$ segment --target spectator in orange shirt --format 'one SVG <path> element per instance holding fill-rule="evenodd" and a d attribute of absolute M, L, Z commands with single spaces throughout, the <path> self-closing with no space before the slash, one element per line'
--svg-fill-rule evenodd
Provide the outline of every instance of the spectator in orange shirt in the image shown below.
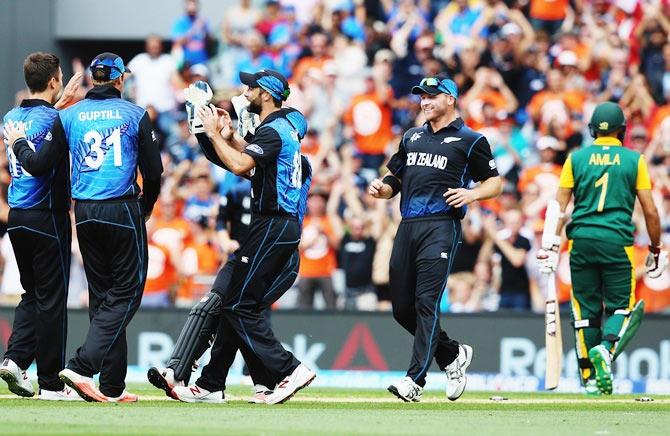
<path fill-rule="evenodd" d="M 147 224 L 149 237 L 149 240 L 168 249 L 173 259 L 179 259 L 183 248 L 190 238 L 191 232 L 191 228 L 189 222 L 182 218 L 179 212 L 180 206 L 174 197 L 168 194 L 159 199 L 157 203 L 158 214 L 153 215 Z"/>
<path fill-rule="evenodd" d="M 350 106 L 344 115 L 343 120 L 350 128 L 348 136 L 352 137 L 354 144 L 362 159 L 363 168 L 378 170 L 385 158 L 385 151 L 388 144 L 393 140 L 392 107 L 393 91 L 391 87 L 373 74 L 372 70 L 366 72 L 365 93 L 353 97 Z"/>
<path fill-rule="evenodd" d="M 317 30 L 309 36 L 309 47 L 311 54 L 298 60 L 293 71 L 293 77 L 290 79 L 294 82 L 300 83 L 303 77 L 310 69 L 315 68 L 322 71 L 324 66 L 331 58 L 327 51 L 330 44 L 330 37 L 322 30 Z"/>
<path fill-rule="evenodd" d="M 175 303 L 177 307 L 190 307 L 210 290 L 220 266 L 222 258 L 216 239 L 216 233 L 214 229 L 214 218 L 203 216 L 193 225 L 193 239 L 185 247 L 181 257 L 181 271 L 184 277 L 180 285 Z"/>
<path fill-rule="evenodd" d="M 485 126 L 485 118 L 483 109 L 485 105 L 489 105 L 493 107 L 494 112 L 503 112 L 512 113 L 517 109 L 518 103 L 516 98 L 504 81 L 501 75 L 495 70 L 483 67 L 477 70 L 474 84 L 470 89 L 461 99 L 461 108 L 467 112 L 467 122 L 469 127 L 475 130 L 479 130 Z"/>
<path fill-rule="evenodd" d="M 561 27 L 563 21 L 566 17 L 569 6 L 569 0 L 530 0 L 530 20 L 531 24 L 536 30 L 544 32 L 551 36 L 555 35 Z"/>
<path fill-rule="evenodd" d="M 327 309 L 335 309 L 337 304 L 337 297 L 333 285 L 332 276 L 337 266 L 336 255 L 336 250 L 339 246 L 342 235 L 342 229 L 335 227 L 326 213 L 327 194 L 321 187 L 314 187 L 310 193 L 308 200 L 308 210 L 303 223 L 302 237 L 299 247 L 300 252 L 299 289 L 298 307 L 302 309 L 309 309 L 313 308 L 315 293 L 317 289 L 321 291 Z"/>
<path fill-rule="evenodd" d="M 573 129 L 571 123 L 572 119 L 578 119 L 582 117 L 585 95 L 583 91 L 571 90 L 566 90 L 564 73 L 557 69 L 552 69 L 547 74 L 547 89 L 536 93 L 531 99 L 527 109 L 529 114 L 535 122 L 538 127 L 538 131 L 547 134 L 551 129 L 555 130 L 552 133 L 560 138 L 565 138 L 571 134 Z"/>
<path fill-rule="evenodd" d="M 541 161 L 538 165 L 527 167 L 522 172 L 518 184 L 518 191 L 523 194 L 531 184 L 536 184 L 540 191 L 539 194 L 540 198 L 547 199 L 554 198 L 558 188 L 558 184 L 562 167 L 556 163 L 558 152 L 564 149 L 562 145 L 556 138 L 549 136 L 544 136 L 537 139 L 536 146 L 539 151 Z"/>
<path fill-rule="evenodd" d="M 173 260 L 167 247 L 148 241 L 148 265 L 147 278 L 141 304 L 141 308 L 165 308 L 171 306 L 172 293 L 178 280 L 176 270 L 173 264 Z"/>

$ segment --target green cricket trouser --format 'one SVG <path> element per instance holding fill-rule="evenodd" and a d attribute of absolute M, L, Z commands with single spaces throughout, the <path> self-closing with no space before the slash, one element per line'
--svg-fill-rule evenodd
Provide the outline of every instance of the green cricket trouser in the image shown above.
<path fill-rule="evenodd" d="M 579 367 L 583 382 L 592 377 L 593 369 L 588 357 L 588 350 L 601 343 L 612 351 L 616 342 L 629 320 L 628 314 L 635 304 L 635 275 L 632 257 L 632 246 L 624 246 L 593 239 L 576 239 L 569 241 L 570 262 L 572 289 L 572 312 L 576 342 L 576 350 Z M 603 309 L 608 317 L 601 328 Z"/>

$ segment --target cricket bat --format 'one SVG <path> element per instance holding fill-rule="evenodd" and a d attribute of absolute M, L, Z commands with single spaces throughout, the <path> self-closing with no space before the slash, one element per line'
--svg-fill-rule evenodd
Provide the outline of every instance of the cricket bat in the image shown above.
<path fill-rule="evenodd" d="M 545 305 L 545 344 L 546 356 L 545 379 L 545 389 L 550 390 L 556 389 L 559 383 L 562 366 L 562 359 L 563 353 L 559 306 L 557 297 L 555 272 L 547 275 L 547 297 Z M 549 249 L 558 242 L 560 243 L 560 239 L 556 235 L 556 231 L 561 214 L 559 205 L 557 201 L 551 200 L 548 205 L 545 218 L 545 223 L 542 238 L 542 248 Z"/>
<path fill-rule="evenodd" d="M 545 344 L 546 356 L 545 379 L 545 389 L 550 390 L 556 389 L 559 383 L 562 366 L 562 359 L 563 353 L 559 306 L 556 294 L 556 283 L 555 274 L 548 275 L 548 286 L 547 299 L 545 305 Z"/>

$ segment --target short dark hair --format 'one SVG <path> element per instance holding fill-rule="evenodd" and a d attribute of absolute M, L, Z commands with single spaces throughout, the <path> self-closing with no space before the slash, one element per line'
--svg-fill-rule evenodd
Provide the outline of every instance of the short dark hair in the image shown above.
<path fill-rule="evenodd" d="M 60 65 L 60 60 L 56 55 L 49 53 L 37 52 L 29 55 L 25 60 L 23 65 L 25 82 L 29 89 L 33 93 L 45 91 L 50 80 L 55 77 L 57 78 Z"/>

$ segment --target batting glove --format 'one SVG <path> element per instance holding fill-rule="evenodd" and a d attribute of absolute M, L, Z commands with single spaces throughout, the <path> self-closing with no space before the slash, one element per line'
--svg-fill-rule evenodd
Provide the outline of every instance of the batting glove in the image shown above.
<path fill-rule="evenodd" d="M 185 105 L 187 110 L 189 130 L 191 134 L 203 133 L 204 129 L 202 121 L 197 116 L 197 112 L 200 107 L 205 106 L 209 103 L 213 96 L 212 90 L 206 82 L 202 81 L 197 81 L 184 90 L 184 94 L 186 101 Z"/>
<path fill-rule="evenodd" d="M 668 256 L 667 252 L 663 250 L 659 247 L 655 247 L 650 245 L 648 254 L 645 261 L 645 266 L 648 277 L 653 278 L 658 278 L 663 272 L 668 265 Z"/>
<path fill-rule="evenodd" d="M 254 135 L 256 127 L 260 124 L 260 119 L 258 115 L 247 111 L 250 103 L 242 94 L 231 98 L 231 102 L 238 117 L 237 132 L 243 139 L 249 134 Z"/>
<path fill-rule="evenodd" d="M 554 273 L 557 269 L 559 257 L 558 250 L 558 246 L 555 246 L 550 249 L 541 249 L 537 251 L 536 257 L 536 261 L 538 269 L 541 273 L 548 274 Z"/>

